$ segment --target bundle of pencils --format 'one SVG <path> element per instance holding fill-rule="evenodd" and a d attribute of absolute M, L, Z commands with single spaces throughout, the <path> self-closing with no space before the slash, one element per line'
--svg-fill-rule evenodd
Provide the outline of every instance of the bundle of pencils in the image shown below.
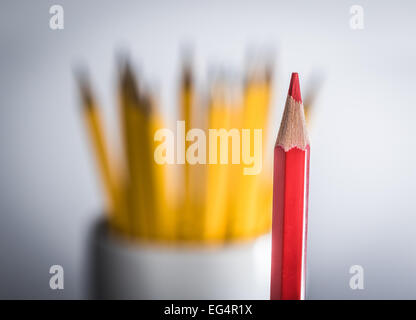
<path fill-rule="evenodd" d="M 84 115 L 107 202 L 106 208 L 110 226 L 115 232 L 131 239 L 154 241 L 219 243 L 254 238 L 271 230 L 273 185 L 271 165 L 262 157 L 262 172 L 255 175 L 244 175 L 243 161 L 222 163 L 192 164 L 186 161 L 179 165 L 158 165 L 154 159 L 155 145 L 155 133 L 166 126 L 166 122 L 158 110 L 156 95 L 144 86 L 144 80 L 138 78 L 128 60 L 121 63 L 118 82 L 120 126 L 122 151 L 116 157 L 111 153 L 99 107 L 85 73 L 78 73 Z M 206 102 L 197 91 L 191 66 L 189 62 L 183 64 L 178 103 L 178 120 L 185 121 L 185 133 L 192 128 L 204 129 L 208 136 L 208 129 L 236 129 L 241 133 L 243 129 L 255 130 L 260 128 L 266 134 L 272 96 L 272 67 L 267 63 L 247 73 L 244 83 L 237 88 L 233 87 L 223 78 L 218 79 L 212 84 Z M 185 140 L 185 149 L 191 145 L 192 141 Z M 261 142 L 262 154 L 267 143 Z M 255 144 L 252 136 L 249 144 Z M 232 152 L 227 150 L 230 159 Z"/>

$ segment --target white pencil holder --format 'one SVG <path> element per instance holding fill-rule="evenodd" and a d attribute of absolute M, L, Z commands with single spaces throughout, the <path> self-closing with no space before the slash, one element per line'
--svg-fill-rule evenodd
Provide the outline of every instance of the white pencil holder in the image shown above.
<path fill-rule="evenodd" d="M 224 244 L 220 246 L 196 245 L 167 245 L 143 243 L 129 243 L 109 233 L 106 222 L 101 221 L 96 227 L 92 239 L 93 258 L 91 270 L 94 276 L 93 287 L 94 298 L 111 299 L 269 299 L 270 285 L 270 235 L 262 236 L 249 242 Z"/>

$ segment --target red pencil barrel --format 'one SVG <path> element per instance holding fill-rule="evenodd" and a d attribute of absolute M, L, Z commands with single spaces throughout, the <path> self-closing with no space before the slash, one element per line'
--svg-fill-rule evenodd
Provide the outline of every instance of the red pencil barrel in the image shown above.
<path fill-rule="evenodd" d="M 296 300 L 304 299 L 305 287 L 306 251 L 307 218 L 308 202 L 309 159 L 310 149 L 308 145 L 304 151 L 296 147 L 286 151 L 281 146 L 276 146 L 274 152 L 274 181 L 272 237 L 271 294 L 271 300 L 285 299 Z"/>

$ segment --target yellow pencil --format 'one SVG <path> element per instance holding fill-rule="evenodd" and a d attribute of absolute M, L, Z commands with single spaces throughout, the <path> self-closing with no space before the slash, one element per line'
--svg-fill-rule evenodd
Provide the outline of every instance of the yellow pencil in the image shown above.
<path fill-rule="evenodd" d="M 156 228 L 155 221 L 158 214 L 156 203 L 157 199 L 155 183 L 154 160 L 153 158 L 151 136 L 150 137 L 151 129 L 151 102 L 147 93 L 143 93 L 140 98 L 138 106 L 139 123 L 135 129 L 135 131 L 138 138 L 140 153 L 139 170 L 140 178 L 139 182 L 141 194 L 141 202 L 143 213 L 147 226 L 147 233 L 150 239 L 156 239 Z"/>
<path fill-rule="evenodd" d="M 130 217 L 132 232 L 135 237 L 144 239 L 149 237 L 149 223 L 147 216 L 146 208 L 143 203 L 145 182 L 143 179 L 143 158 L 141 146 L 141 137 L 138 130 L 141 126 L 143 121 L 140 106 L 140 100 L 137 83 L 130 66 L 126 64 L 122 73 L 120 87 L 121 112 L 126 160 L 126 189 L 128 208 Z"/>
<path fill-rule="evenodd" d="M 190 173 L 191 169 L 185 158 L 183 181 L 184 187 L 181 197 L 183 200 L 183 205 L 181 206 L 180 215 L 178 216 L 179 222 L 179 237 L 185 240 L 194 239 L 197 237 L 196 230 L 196 216 L 193 207 L 193 198 L 191 194 L 190 183 Z M 195 96 L 193 79 L 189 61 L 185 61 L 183 67 L 180 92 L 180 120 L 185 120 L 185 136 L 189 129 L 192 128 L 192 110 Z"/>
<path fill-rule="evenodd" d="M 260 187 L 261 183 L 260 175 L 243 175 L 241 172 L 240 181 L 240 190 L 239 195 L 240 199 L 236 205 L 236 211 L 241 217 L 233 225 L 231 231 L 231 235 L 236 238 L 251 238 L 257 235 L 256 232 L 259 214 L 259 195 L 261 191 Z M 264 129 L 266 125 L 270 100 L 270 88 L 263 74 L 254 73 L 254 75 L 250 75 L 246 84 L 244 92 L 244 110 L 242 127 L 252 131 L 256 129 Z M 254 138 L 250 137 L 250 150 L 253 150 L 254 142 Z M 263 150 L 264 152 L 265 143 L 262 143 Z M 263 130 L 263 142 L 264 138 L 265 130 Z"/>
<path fill-rule="evenodd" d="M 308 91 L 306 92 L 304 100 L 304 106 L 305 118 L 308 126 L 309 124 L 310 126 L 311 119 L 313 115 L 314 111 L 314 107 L 315 101 L 323 83 L 323 75 L 319 73 L 315 73 L 310 81 L 310 86 Z"/>
<path fill-rule="evenodd" d="M 230 241 L 234 240 L 235 230 L 234 226 L 240 224 L 241 214 L 237 210 L 237 203 L 242 200 L 239 195 L 240 189 L 238 185 L 233 187 L 229 186 L 227 191 L 228 195 L 227 216 L 227 227 L 226 240 Z M 241 132 L 243 116 L 243 103 L 240 90 L 236 87 L 232 97 L 231 103 L 230 114 L 230 121 L 229 128 L 237 128 Z M 228 179 L 233 185 L 235 181 L 240 181 L 240 178 L 243 173 L 243 166 L 241 162 L 241 155 L 240 158 L 240 164 L 232 164 L 228 166 Z"/>
<path fill-rule="evenodd" d="M 272 168 L 272 162 L 268 161 L 267 157 L 269 154 L 267 148 L 268 144 L 267 142 L 269 138 L 267 134 L 268 122 L 271 104 L 272 94 L 272 90 L 273 68 L 271 64 L 265 66 L 263 78 L 260 83 L 259 100 L 259 104 L 263 106 L 261 109 L 263 113 L 260 120 L 260 125 L 263 130 L 263 144 L 262 171 L 258 176 L 255 183 L 251 205 L 247 208 L 256 212 L 258 217 L 257 217 L 255 226 L 254 235 L 257 236 L 270 231 L 272 219 L 272 197 L 273 193 Z"/>
<path fill-rule="evenodd" d="M 169 178 L 168 176 L 169 172 L 167 165 L 161 165 L 156 163 L 156 161 L 152 161 L 153 177 L 154 181 L 155 207 L 155 221 L 154 221 L 156 236 L 157 240 L 172 242 L 176 237 L 176 211 L 174 207 L 174 202 L 172 198 L 172 193 L 167 189 Z M 164 122 L 159 110 L 158 109 L 158 104 L 154 95 L 150 95 L 151 108 L 150 131 L 149 135 L 152 141 L 152 151 L 156 149 L 156 143 L 153 138 L 157 130 L 164 128 Z"/>
<path fill-rule="evenodd" d="M 207 170 L 207 182 L 205 209 L 204 222 L 204 239 L 209 242 L 213 242 L 224 241 L 226 236 L 227 228 L 228 195 L 227 191 L 229 187 L 228 181 L 229 175 L 229 170 L 232 160 L 229 156 L 228 150 L 221 150 L 220 140 L 214 132 L 219 133 L 219 130 L 228 130 L 230 123 L 230 108 L 226 100 L 224 83 L 219 83 L 214 86 L 209 112 L 209 158 L 209 162 Z M 216 164 L 211 164 L 211 155 L 215 144 L 217 151 L 217 156 L 215 160 Z M 228 154 L 228 163 L 221 163 L 220 155 L 225 152 Z"/>
<path fill-rule="evenodd" d="M 108 150 L 107 142 L 105 137 L 101 115 L 98 108 L 91 89 L 85 74 L 83 73 L 78 73 L 83 106 L 83 111 L 96 158 L 98 165 L 106 196 L 108 214 L 110 214 L 110 225 L 123 233 L 126 233 L 128 229 L 128 221 L 122 194 L 122 190 L 115 171 L 115 167 Z"/>

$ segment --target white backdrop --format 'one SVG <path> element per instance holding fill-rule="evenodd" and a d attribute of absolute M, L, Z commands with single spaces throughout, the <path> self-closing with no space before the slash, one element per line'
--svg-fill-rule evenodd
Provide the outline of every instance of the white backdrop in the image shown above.
<path fill-rule="evenodd" d="M 0 145 L 1 154 L 0 175 L 0 298 L 85 298 L 85 245 L 91 223 L 101 214 L 102 200 L 79 109 L 71 66 L 81 60 L 88 64 L 107 117 L 114 118 L 115 90 L 115 52 L 118 47 L 128 48 L 134 60 L 141 64 L 141 70 L 161 91 L 164 110 L 171 115 L 176 102 L 175 94 L 181 44 L 191 41 L 195 50 L 195 61 L 200 82 L 212 63 L 220 63 L 242 68 L 247 48 L 251 45 L 274 47 L 276 51 L 276 111 L 270 120 L 278 126 L 291 71 L 299 72 L 303 90 L 315 71 L 324 74 L 325 82 L 319 95 L 311 129 L 311 162 L 308 255 L 309 284 L 307 294 L 308 298 L 416 298 L 416 254 L 412 247 L 416 244 L 416 207 L 413 197 L 416 189 L 414 164 L 416 159 L 413 127 L 416 116 L 415 96 L 416 50 L 414 39 L 416 5 L 410 1 L 398 3 L 391 1 L 216 1 L 1 1 L 0 8 Z M 65 269 L 65 288 L 62 292 L 49 290 L 49 266 L 60 263 Z M 349 288 L 349 267 L 355 264 L 363 265 L 365 273 L 365 290 L 355 292 Z M 49 6 L 60 3 L 64 8 L 65 30 L 55 31 L 49 29 Z M 358 31 L 349 29 L 350 7 L 354 3 L 364 7 L 365 29 Z"/>

